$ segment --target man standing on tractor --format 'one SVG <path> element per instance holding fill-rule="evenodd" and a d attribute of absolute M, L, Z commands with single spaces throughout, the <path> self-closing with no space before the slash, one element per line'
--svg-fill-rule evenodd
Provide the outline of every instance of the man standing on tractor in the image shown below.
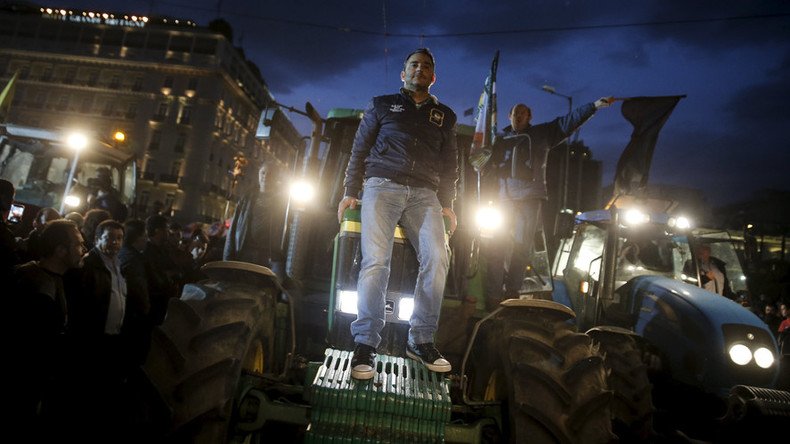
<path fill-rule="evenodd" d="M 613 101 L 613 97 L 604 97 L 594 102 L 583 105 L 565 116 L 557 117 L 553 121 L 531 126 L 532 110 L 522 102 L 512 107 L 509 114 L 510 126 L 506 127 L 493 148 L 491 158 L 491 172 L 498 182 L 499 198 L 507 212 L 512 237 L 506 240 L 507 244 L 495 247 L 489 256 L 486 289 L 487 298 L 492 304 L 496 304 L 503 299 L 502 291 L 503 283 L 505 288 L 504 298 L 517 298 L 525 275 L 526 266 L 530 263 L 535 236 L 541 220 L 541 209 L 548 196 L 546 182 L 546 168 L 549 151 L 566 139 L 593 115 L 597 109 L 609 106 Z M 512 247 L 507 275 L 504 274 L 505 254 L 508 245 Z"/>
<path fill-rule="evenodd" d="M 398 94 L 374 97 L 367 108 L 355 137 L 344 183 L 345 193 L 338 206 L 338 220 L 342 221 L 344 211 L 361 203 L 361 244 L 362 260 L 358 283 L 358 314 L 350 329 L 355 342 L 351 376 L 357 379 L 372 379 L 375 371 L 376 348 L 381 342 L 381 332 L 385 323 L 385 305 L 396 224 L 400 223 L 415 249 L 420 265 L 414 297 L 415 302 L 407 341 L 407 355 L 437 372 L 450 372 L 451 365 L 436 348 L 434 343 L 449 264 L 448 248 L 445 238 L 444 215 L 450 219 L 450 233 L 454 232 L 457 222 L 452 208 L 458 178 L 455 113 L 428 92 L 436 79 L 434 57 L 427 48 L 419 48 L 406 57 L 401 75 L 403 86 Z"/>

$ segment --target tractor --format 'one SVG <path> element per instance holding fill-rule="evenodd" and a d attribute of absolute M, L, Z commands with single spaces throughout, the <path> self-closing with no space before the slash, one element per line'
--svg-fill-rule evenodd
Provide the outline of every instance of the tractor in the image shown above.
<path fill-rule="evenodd" d="M 726 286 L 741 292 L 745 287 L 745 278 L 730 243 L 724 243 L 714 234 L 690 230 L 687 219 L 673 214 L 674 202 L 662 199 L 616 196 L 606 208 L 577 215 L 572 235 L 562 240 L 552 270 L 554 284 L 553 299 L 574 310 L 579 328 L 595 338 L 605 355 L 611 389 L 617 393 L 613 407 L 616 428 L 620 425 L 631 436 L 644 434 L 654 421 L 657 427 L 668 427 L 699 439 L 719 441 L 736 436 L 748 436 L 750 420 L 782 422 L 790 419 L 790 393 L 775 389 L 780 372 L 780 357 L 774 337 L 763 322 L 752 312 L 724 295 L 704 290 L 692 251 L 702 243 L 717 244 L 716 253 L 728 261 Z"/>
<path fill-rule="evenodd" d="M 150 352 L 143 369 L 151 388 L 148 410 L 156 413 L 157 434 L 166 441 L 205 443 L 263 442 L 285 431 L 306 442 L 496 442 L 507 439 L 513 442 L 601 443 L 613 439 L 609 409 L 613 396 L 607 388 L 603 357 L 589 335 L 577 331 L 572 309 L 549 300 L 523 298 L 506 300 L 489 312 L 466 292 L 469 267 L 467 257 L 479 229 L 462 221 L 450 242 L 454 253 L 436 341 L 455 368 L 448 376 L 435 373 L 403 356 L 417 268 L 415 252 L 403 234 L 397 232 L 387 299 L 387 320 L 373 380 L 359 381 L 350 378 L 351 340 L 348 324 L 354 319 L 360 226 L 358 210 L 349 210 L 338 227 L 334 210 L 342 194 L 342 179 L 361 112 L 354 110 L 332 110 L 324 120 L 307 108 L 314 124 L 313 141 L 304 156 L 301 178 L 314 180 L 317 199 L 290 214 L 287 234 L 287 278 L 281 283 L 270 269 L 254 264 L 224 261 L 205 264 L 206 281 L 186 285 L 180 298 L 171 300 L 165 322 L 154 331 Z M 459 146 L 470 146 L 470 137 L 461 128 Z M 455 206 L 460 215 L 475 209 Z M 462 178 L 460 205 L 465 201 Z"/>
<path fill-rule="evenodd" d="M 386 304 L 387 318 L 373 380 L 359 381 L 350 378 L 353 345 L 349 329 L 356 307 L 356 282 L 360 261 L 359 210 L 347 210 L 339 227 L 336 222 L 336 206 L 342 195 L 342 180 L 361 112 L 347 109 L 332 110 L 324 120 L 307 104 L 315 128 L 298 179 L 312 180 L 317 194 L 311 205 L 288 205 L 286 278 L 281 282 L 269 268 L 242 262 L 212 262 L 203 267 L 208 279 L 186 286 L 181 297 L 171 301 L 164 324 L 155 330 L 144 372 L 150 384 L 149 410 L 156 413 L 156 436 L 168 442 L 227 443 L 282 441 L 283 433 L 305 442 L 464 442 L 602 443 L 618 439 L 628 442 L 658 438 L 662 428 L 673 430 L 685 417 L 662 414 L 678 408 L 678 394 L 699 393 L 702 400 L 728 398 L 730 422 L 764 415 L 764 409 L 779 410 L 788 393 L 771 389 L 778 375 L 777 344 L 755 316 L 733 302 L 684 282 L 678 271 L 691 256 L 679 233 L 668 229 L 670 220 L 651 219 L 639 230 L 624 219 L 625 199 L 616 201 L 607 210 L 580 217 L 570 238 L 563 242 L 553 269 L 549 265 L 544 235 L 538 244 L 540 264 L 529 272 L 520 296 L 487 308 L 480 284 L 489 226 L 473 224 L 476 199 L 465 185 L 474 181 L 463 160 L 458 204 L 459 227 L 450 239 L 451 265 L 436 342 L 454 368 L 450 374 L 436 374 L 404 355 L 417 268 L 414 251 L 404 233 L 397 228 Z M 653 245 L 657 262 L 626 268 L 617 262 L 629 258 L 624 246 L 631 239 Z M 458 147 L 471 146 L 471 137 L 460 127 Z M 648 245 L 632 258 L 647 259 Z"/>

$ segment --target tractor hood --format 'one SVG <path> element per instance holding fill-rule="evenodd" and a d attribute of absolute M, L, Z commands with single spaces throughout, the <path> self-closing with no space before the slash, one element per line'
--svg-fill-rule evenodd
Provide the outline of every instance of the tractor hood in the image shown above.
<path fill-rule="evenodd" d="M 635 320 L 634 330 L 664 354 L 661 358 L 675 379 L 696 387 L 703 387 L 705 391 L 720 396 L 726 396 L 731 387 L 738 384 L 773 388 L 779 373 L 779 358 L 776 340 L 766 325 L 752 312 L 727 298 L 679 281 L 657 276 L 640 276 L 631 280 L 617 292 L 634 302 Z M 730 356 L 730 349 L 737 344 L 746 345 L 753 357 L 745 364 L 736 364 Z M 767 368 L 762 368 L 753 356 L 754 352 L 764 347 L 773 354 L 775 361 Z"/>

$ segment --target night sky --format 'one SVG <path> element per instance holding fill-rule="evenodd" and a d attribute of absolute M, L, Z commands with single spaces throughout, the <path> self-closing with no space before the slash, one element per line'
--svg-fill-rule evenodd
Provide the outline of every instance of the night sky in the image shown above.
<path fill-rule="evenodd" d="M 234 41 L 259 68 L 277 102 L 303 109 L 308 100 L 324 115 L 332 108 L 364 108 L 371 97 L 397 91 L 403 57 L 414 48 L 428 46 L 436 56 L 437 81 L 431 91 L 456 111 L 460 123 L 473 124 L 473 116 L 464 116 L 464 111 L 476 106 L 495 51 L 500 51 L 497 87 L 500 129 L 507 125 L 507 109 L 521 101 L 533 108 L 533 123 L 540 123 L 567 112 L 568 100 L 541 90 L 546 84 L 573 98 L 574 107 L 608 95 L 619 97 L 685 94 L 659 136 L 649 182 L 701 188 L 711 203 L 720 204 L 751 198 L 755 192 L 766 188 L 790 190 L 790 143 L 786 134 L 790 126 L 790 1 L 587 1 L 577 0 L 555 1 L 427 1 L 322 0 L 258 1 L 172 1 L 60 0 L 44 6 L 170 16 L 194 20 L 203 26 L 219 15 L 234 26 Z M 600 112 L 580 130 L 580 138 L 604 164 L 603 185 L 611 184 L 617 159 L 627 143 L 632 128 L 620 114 L 620 103 Z M 302 135 L 310 132 L 309 120 L 297 114 L 290 115 Z"/>

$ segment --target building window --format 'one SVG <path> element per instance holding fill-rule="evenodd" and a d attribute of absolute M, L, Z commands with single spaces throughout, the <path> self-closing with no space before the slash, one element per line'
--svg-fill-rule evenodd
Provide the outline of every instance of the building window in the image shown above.
<path fill-rule="evenodd" d="M 39 109 L 43 108 L 46 102 L 47 97 L 47 93 L 44 91 L 40 91 L 36 93 L 33 104 L 33 107 Z"/>
<path fill-rule="evenodd" d="M 197 90 L 198 82 L 198 78 L 194 77 L 190 77 L 188 81 L 188 85 L 187 90 L 195 91 Z"/>
<path fill-rule="evenodd" d="M 178 122 L 180 124 L 188 125 L 191 121 L 191 109 L 192 107 L 188 105 L 183 105 L 181 109 L 181 111 Z"/>
<path fill-rule="evenodd" d="M 173 193 L 167 193 L 164 205 L 164 208 L 168 209 L 172 209 L 174 202 L 175 198 L 175 194 Z"/>
<path fill-rule="evenodd" d="M 173 87 L 174 79 L 172 76 L 166 76 L 163 83 L 163 87 L 167 88 L 171 88 Z"/>
<path fill-rule="evenodd" d="M 153 120 L 158 121 L 164 121 L 167 116 L 169 105 L 165 102 L 161 102 L 158 107 L 156 113 L 153 117 Z"/>
<path fill-rule="evenodd" d="M 180 172 L 182 164 L 182 160 L 177 160 L 172 163 L 170 172 L 171 176 L 178 177 L 180 174 Z"/>
<path fill-rule="evenodd" d="M 99 72 L 96 70 L 90 70 L 88 74 L 87 85 L 92 87 L 96 85 L 97 84 Z"/>
<path fill-rule="evenodd" d="M 83 113 L 89 113 L 91 112 L 92 104 L 93 100 L 92 97 L 88 96 L 83 98 L 80 105 L 80 112 Z"/>
<path fill-rule="evenodd" d="M 137 109 L 137 104 L 135 103 L 130 103 L 127 108 L 127 110 L 125 116 L 128 119 L 132 119 L 136 117 Z"/>
<path fill-rule="evenodd" d="M 159 149 L 161 142 L 161 131 L 159 130 L 154 130 L 151 135 L 151 138 L 148 146 L 148 150 L 151 151 L 155 151 Z"/>
<path fill-rule="evenodd" d="M 148 201 L 149 203 L 150 196 L 150 192 L 148 191 L 142 191 L 139 196 L 138 204 L 138 208 L 140 212 L 144 214 L 147 213 Z"/>
<path fill-rule="evenodd" d="M 140 91 L 142 90 L 143 82 L 143 78 L 141 77 L 137 77 L 135 80 L 133 85 L 132 88 L 133 91 Z"/>
<path fill-rule="evenodd" d="M 184 133 L 180 133 L 177 138 L 176 142 L 174 146 L 174 151 L 180 153 L 184 151 L 184 148 L 186 144 L 187 135 Z"/>
<path fill-rule="evenodd" d="M 20 68 L 19 73 L 19 79 L 26 79 L 29 77 L 30 73 L 30 67 L 29 65 L 25 65 Z"/>
<path fill-rule="evenodd" d="M 114 103 L 112 99 L 111 99 L 106 102 L 102 111 L 102 115 L 105 116 L 109 116 L 113 114 L 114 108 Z"/>
<path fill-rule="evenodd" d="M 109 86 L 112 89 L 118 89 L 120 86 L 120 76 L 116 74 L 112 76 Z"/>
<path fill-rule="evenodd" d="M 66 69 L 63 79 L 63 83 L 67 84 L 71 84 L 74 82 L 76 75 L 76 68 L 71 67 Z"/>
<path fill-rule="evenodd" d="M 45 81 L 46 82 L 51 81 L 53 73 L 52 67 L 48 66 L 42 70 L 41 77 L 41 81 Z"/>
<path fill-rule="evenodd" d="M 69 96 L 67 95 L 61 95 L 56 106 L 56 110 L 60 111 L 64 111 L 67 110 L 69 101 Z"/>

